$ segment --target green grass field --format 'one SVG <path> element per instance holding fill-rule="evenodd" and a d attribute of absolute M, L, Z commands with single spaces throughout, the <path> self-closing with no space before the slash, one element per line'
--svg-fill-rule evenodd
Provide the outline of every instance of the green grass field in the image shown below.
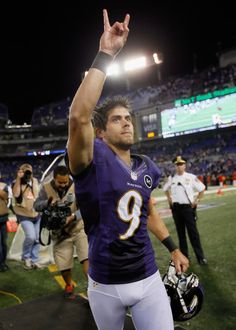
<path fill-rule="evenodd" d="M 212 206 L 205 209 L 199 208 L 198 215 L 198 226 L 201 236 L 202 242 L 209 264 L 208 266 L 199 266 L 196 261 L 195 257 L 191 248 L 190 249 L 191 264 L 189 271 L 196 273 L 199 277 L 204 287 L 205 293 L 205 302 L 202 310 L 196 317 L 189 321 L 181 323 L 184 328 L 195 330 L 201 329 L 218 330 L 225 330 L 236 329 L 236 283 L 235 248 L 236 226 L 236 191 L 226 192 L 222 195 L 213 194 L 205 196 L 201 204 Z M 62 292 L 62 288 L 59 286 L 54 277 L 58 272 L 52 273 L 47 269 L 41 270 L 25 271 L 20 262 L 8 260 L 10 270 L 4 273 L 0 273 L 0 308 L 5 308 L 36 299 L 41 296 L 45 296 L 58 292 Z M 153 243 L 156 253 L 156 257 L 162 276 L 165 272 L 169 259 L 169 254 L 159 241 L 152 237 Z M 73 274 L 74 281 L 78 283 L 77 291 L 83 291 L 86 286 L 81 269 L 76 259 Z M 175 229 L 171 218 L 163 218 L 176 242 L 177 240 Z M 168 208 L 166 201 L 159 203 L 157 207 L 161 209 Z M 13 234 L 9 234 L 9 246 L 13 237 Z M 153 195 L 160 196 L 160 191 L 155 191 Z"/>

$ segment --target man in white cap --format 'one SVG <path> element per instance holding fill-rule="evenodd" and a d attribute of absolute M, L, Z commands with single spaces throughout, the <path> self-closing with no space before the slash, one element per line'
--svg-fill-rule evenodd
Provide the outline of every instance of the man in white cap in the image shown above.
<path fill-rule="evenodd" d="M 199 264 L 203 265 L 207 265 L 207 259 L 205 258 L 200 239 L 200 236 L 196 224 L 196 208 L 205 191 L 205 185 L 193 174 L 186 172 L 186 160 L 179 155 L 172 160 L 176 167 L 176 172 L 174 176 L 170 176 L 165 184 L 164 183 L 163 189 L 167 197 L 172 212 L 178 236 L 180 249 L 183 254 L 187 257 L 189 257 L 186 233 L 187 228 L 188 235 Z M 197 193 L 196 197 L 194 197 L 195 190 Z"/>

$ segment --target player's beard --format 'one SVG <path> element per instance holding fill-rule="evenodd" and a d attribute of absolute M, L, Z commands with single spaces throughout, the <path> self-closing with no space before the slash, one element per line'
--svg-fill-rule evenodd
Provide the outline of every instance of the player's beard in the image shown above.
<path fill-rule="evenodd" d="M 134 140 L 133 135 L 128 138 L 117 138 L 111 137 L 108 139 L 104 139 L 107 144 L 112 148 L 112 146 L 113 146 L 118 149 L 126 151 L 129 150 L 134 143 Z"/>
<path fill-rule="evenodd" d="M 119 141 L 115 143 L 114 144 L 115 147 L 122 150 L 126 150 L 125 151 L 129 150 L 134 143 L 133 139 L 133 138 L 126 141 Z"/>

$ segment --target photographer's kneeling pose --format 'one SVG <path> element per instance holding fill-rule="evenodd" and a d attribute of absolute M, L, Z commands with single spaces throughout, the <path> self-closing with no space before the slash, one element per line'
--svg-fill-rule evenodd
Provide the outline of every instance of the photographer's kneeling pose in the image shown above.
<path fill-rule="evenodd" d="M 61 273 L 66 284 L 65 291 L 65 297 L 72 299 L 76 297 L 73 293 L 72 274 L 74 247 L 76 248 L 76 252 L 79 260 L 82 265 L 84 273 L 87 279 L 88 263 L 88 244 L 87 237 L 84 231 L 84 224 L 79 211 L 76 206 L 74 188 L 74 184 L 69 175 L 68 169 L 64 166 L 57 166 L 53 172 L 53 179 L 49 182 L 43 184 L 39 192 L 39 195 L 34 204 L 35 209 L 40 212 L 43 212 L 43 217 L 41 221 L 45 222 L 45 213 L 48 217 L 46 227 L 51 230 L 52 234 L 54 259 L 57 266 Z"/>

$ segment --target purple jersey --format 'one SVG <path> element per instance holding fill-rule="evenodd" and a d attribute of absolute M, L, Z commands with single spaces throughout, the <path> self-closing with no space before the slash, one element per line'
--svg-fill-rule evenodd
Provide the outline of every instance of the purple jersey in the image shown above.
<path fill-rule="evenodd" d="M 144 156 L 132 155 L 132 169 L 125 164 L 103 141 L 96 139 L 94 143 L 94 157 L 92 162 L 84 172 L 78 176 L 74 177 L 76 197 L 80 208 L 89 242 L 89 260 L 90 266 L 89 273 L 92 279 L 101 283 L 108 284 L 116 284 L 134 282 L 145 278 L 155 273 L 157 269 L 154 253 L 148 233 L 147 228 L 147 219 L 148 207 L 151 191 L 157 186 L 160 175 L 160 171 L 156 166 L 148 157 Z"/>

